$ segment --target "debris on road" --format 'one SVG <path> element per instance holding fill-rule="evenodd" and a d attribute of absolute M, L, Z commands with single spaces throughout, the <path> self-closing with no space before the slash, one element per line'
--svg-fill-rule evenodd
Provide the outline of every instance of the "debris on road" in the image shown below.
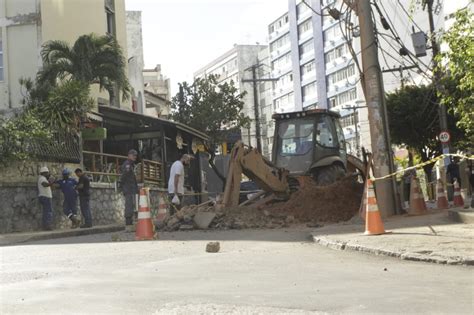
<path fill-rule="evenodd" d="M 206 252 L 212 253 L 216 253 L 219 252 L 220 248 L 220 243 L 218 242 L 208 242 L 206 246 Z"/>
<path fill-rule="evenodd" d="M 165 218 L 164 222 L 154 223 L 159 230 L 170 231 L 200 229 L 253 229 L 264 228 L 271 229 L 288 227 L 293 224 L 305 224 L 309 227 L 320 227 L 327 223 L 332 223 L 349 220 L 358 213 L 363 191 L 363 185 L 357 182 L 351 177 L 347 177 L 329 186 L 319 186 L 309 181 L 297 191 L 292 194 L 289 200 L 276 202 L 270 200 L 266 203 L 259 202 L 255 205 L 228 207 L 226 208 L 216 207 L 208 203 L 200 205 L 185 206 L 172 216 Z"/>

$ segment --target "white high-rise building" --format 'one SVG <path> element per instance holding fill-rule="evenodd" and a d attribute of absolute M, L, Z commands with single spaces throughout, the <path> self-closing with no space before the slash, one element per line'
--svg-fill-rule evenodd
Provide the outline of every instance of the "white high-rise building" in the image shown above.
<path fill-rule="evenodd" d="M 300 0 L 288 0 L 288 11 L 269 24 L 269 51 L 273 77 L 280 79 L 273 84 L 273 112 L 287 112 L 318 108 L 338 111 L 342 117 L 341 122 L 348 145 L 348 150 L 354 154 L 360 153 L 360 147 L 371 148 L 368 115 L 357 63 L 362 68 L 360 43 L 357 14 L 342 0 L 306 0 L 310 7 Z M 373 12 L 376 22 L 380 66 L 385 70 L 418 64 L 422 70 L 415 68 L 384 73 L 385 93 L 400 87 L 401 82 L 411 84 L 428 83 L 430 78 L 429 67 L 431 59 L 431 51 L 424 57 L 402 56 L 398 53 L 402 43 L 410 52 L 414 51 L 410 35 L 417 31 L 429 32 L 428 14 L 419 3 L 412 5 L 410 0 L 377 1 L 383 15 L 400 38 L 399 43 L 390 31 L 383 28 L 378 11 L 373 6 Z M 434 14 L 436 30 L 442 28 L 444 23 L 442 1 L 438 1 Z M 335 9 L 341 13 L 340 18 L 335 20 L 329 13 L 329 9 Z"/>

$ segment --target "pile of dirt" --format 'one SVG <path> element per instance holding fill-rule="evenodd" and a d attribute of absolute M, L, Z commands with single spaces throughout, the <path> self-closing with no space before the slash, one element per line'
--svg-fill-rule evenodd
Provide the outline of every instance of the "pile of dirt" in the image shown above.
<path fill-rule="evenodd" d="M 276 214 L 294 215 L 295 219 L 301 222 L 335 222 L 346 221 L 352 218 L 358 212 L 362 198 L 363 190 L 363 185 L 357 182 L 351 177 L 346 177 L 329 186 L 317 186 L 312 182 L 305 182 L 304 186 L 292 194 L 289 200 L 283 203 L 277 203 L 261 208 Z"/>
<path fill-rule="evenodd" d="M 175 214 L 166 218 L 164 222 L 157 223 L 156 226 L 161 230 L 170 231 L 203 228 L 201 220 L 197 220 L 196 214 L 207 212 L 213 215 L 206 228 L 215 229 L 275 228 L 287 227 L 295 223 L 308 223 L 315 226 L 322 224 L 349 220 L 358 212 L 364 187 L 349 176 L 331 185 L 322 187 L 317 186 L 312 182 L 307 182 L 297 191 L 292 194 L 289 200 L 251 206 L 225 208 L 220 210 L 216 207 L 210 205 L 200 206 L 186 206 Z"/>

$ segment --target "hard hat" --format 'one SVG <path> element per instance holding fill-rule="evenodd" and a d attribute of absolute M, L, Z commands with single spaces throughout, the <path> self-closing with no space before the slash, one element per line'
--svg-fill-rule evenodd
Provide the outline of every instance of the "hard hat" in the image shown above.
<path fill-rule="evenodd" d="M 132 149 L 130 151 L 129 149 L 128 155 L 133 155 L 137 156 L 138 154 L 138 152 L 136 150 Z"/>
<path fill-rule="evenodd" d="M 48 167 L 44 166 L 40 168 L 40 173 L 42 173 L 49 172 L 49 171 Z"/>
<path fill-rule="evenodd" d="M 63 168 L 62 175 L 70 175 L 71 173 L 71 171 L 69 169 L 65 168 L 64 170 Z"/>

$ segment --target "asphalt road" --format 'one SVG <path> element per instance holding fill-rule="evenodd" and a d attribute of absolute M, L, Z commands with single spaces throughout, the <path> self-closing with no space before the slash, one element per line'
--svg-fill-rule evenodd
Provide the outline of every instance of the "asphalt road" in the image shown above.
<path fill-rule="evenodd" d="M 60 239 L 0 248 L 1 261 L 0 286 L 0 314 L 6 314 L 219 314 L 341 314 L 473 314 L 474 268 L 401 261 L 395 259 L 327 249 L 309 242 L 308 231 L 292 230 L 244 231 L 163 233 L 161 240 L 144 242 L 123 241 L 132 236 L 124 234 L 108 234 Z M 215 254 L 205 253 L 205 246 L 208 240 L 221 240 L 221 252 Z"/>

